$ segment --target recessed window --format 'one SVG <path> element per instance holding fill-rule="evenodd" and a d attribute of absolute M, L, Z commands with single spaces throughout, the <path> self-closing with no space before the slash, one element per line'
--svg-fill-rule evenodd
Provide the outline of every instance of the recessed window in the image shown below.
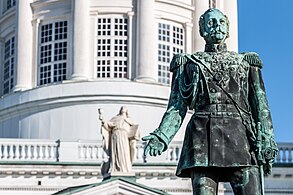
<path fill-rule="evenodd" d="M 97 28 L 97 51 L 96 55 L 97 63 L 97 78 L 127 78 L 128 66 L 127 62 L 128 52 L 128 19 L 121 16 L 107 16 L 98 18 L 97 23 L 98 21 Z"/>
<path fill-rule="evenodd" d="M 66 80 L 67 65 L 68 45 L 67 39 L 68 35 L 68 25 L 67 21 L 59 21 L 52 23 L 46 24 L 41 26 L 40 38 L 39 59 L 39 84 L 42 85 L 55 82 L 59 82 L 65 80 Z"/>
<path fill-rule="evenodd" d="M 184 44 L 184 31 L 182 25 L 170 23 L 165 23 L 162 22 L 158 23 L 158 82 L 161 83 L 170 84 L 170 80 L 171 75 L 169 70 L 170 62 L 174 54 L 181 53 L 183 52 Z"/>
<path fill-rule="evenodd" d="M 6 0 L 6 8 L 7 10 L 11 8 L 16 5 L 16 0 Z"/>
<path fill-rule="evenodd" d="M 10 93 L 12 89 L 14 86 L 14 79 L 15 61 L 15 38 L 13 37 L 5 41 L 4 50 L 4 54 L 3 73 L 3 94 L 5 94 Z"/>

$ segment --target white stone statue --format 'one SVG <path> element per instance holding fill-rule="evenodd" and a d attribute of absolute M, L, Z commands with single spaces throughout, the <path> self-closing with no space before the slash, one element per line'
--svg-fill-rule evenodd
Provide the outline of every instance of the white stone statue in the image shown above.
<path fill-rule="evenodd" d="M 103 163 L 102 168 L 102 173 L 104 178 L 108 177 L 112 175 L 124 175 L 132 172 L 132 163 L 134 159 L 136 143 L 136 141 L 140 139 L 140 132 L 137 125 L 134 124 L 128 115 L 128 110 L 126 106 L 122 106 L 119 113 L 115 116 L 109 121 L 105 121 L 103 117 L 103 110 L 101 109 L 98 110 L 99 114 L 99 119 L 101 122 L 101 131 L 103 138 L 103 148 L 107 155 L 108 155 L 109 159 L 108 161 Z"/>

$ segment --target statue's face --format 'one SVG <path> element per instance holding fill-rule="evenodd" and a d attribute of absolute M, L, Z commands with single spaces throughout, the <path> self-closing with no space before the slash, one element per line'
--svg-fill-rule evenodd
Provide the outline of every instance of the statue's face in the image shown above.
<path fill-rule="evenodd" d="M 204 21 L 203 36 L 207 43 L 216 44 L 223 43 L 227 37 L 228 35 L 228 22 L 226 16 L 218 10 L 214 9 L 204 14 L 203 17 Z"/>

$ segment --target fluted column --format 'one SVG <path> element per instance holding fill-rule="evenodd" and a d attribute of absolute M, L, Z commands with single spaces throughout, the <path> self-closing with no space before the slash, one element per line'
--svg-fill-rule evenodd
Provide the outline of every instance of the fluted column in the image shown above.
<path fill-rule="evenodd" d="M 16 43 L 16 81 L 14 91 L 21 91 L 32 87 L 32 47 L 33 31 L 31 22 L 32 18 L 32 11 L 30 6 L 31 0 L 27 0 L 25 1 L 17 1 L 17 14 Z"/>
<path fill-rule="evenodd" d="M 157 64 L 158 46 L 157 45 L 157 25 L 155 22 L 154 10 L 155 4 L 155 0 L 138 0 L 138 12 L 137 10 L 138 16 L 138 39 L 137 46 L 138 50 L 137 67 L 137 71 L 136 80 L 144 82 L 156 82 L 157 80 L 158 69 Z"/>
<path fill-rule="evenodd" d="M 226 41 L 228 49 L 229 50 L 233 51 L 238 52 L 238 17 L 237 4 L 237 0 L 228 0 L 230 1 L 220 0 L 223 1 L 223 10 L 224 14 L 228 16 L 230 22 L 230 26 L 229 31 L 230 36 Z"/>
<path fill-rule="evenodd" d="M 72 0 L 72 2 L 74 10 L 73 12 L 74 16 L 73 27 L 74 25 L 73 32 L 73 70 L 72 79 L 75 80 L 85 80 L 89 78 L 89 71 L 90 67 L 89 58 L 89 42 L 92 40 L 89 40 L 90 34 L 89 35 L 90 30 L 89 23 L 89 4 L 88 6 L 89 1 L 87 0 Z"/>
<path fill-rule="evenodd" d="M 203 51 L 205 46 L 205 42 L 203 38 L 200 36 L 199 29 L 199 19 L 202 14 L 208 9 L 209 9 L 209 1 L 199 0 L 195 0 L 195 9 L 194 32 L 194 51 Z"/>

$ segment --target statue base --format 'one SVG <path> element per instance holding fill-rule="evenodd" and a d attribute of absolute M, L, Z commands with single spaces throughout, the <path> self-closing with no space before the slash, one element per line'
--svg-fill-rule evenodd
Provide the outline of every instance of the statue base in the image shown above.
<path fill-rule="evenodd" d="M 111 179 L 119 177 L 126 178 L 133 180 L 134 182 L 136 181 L 135 172 L 110 172 L 112 173 L 108 173 L 104 175 L 103 176 L 103 181 L 107 180 L 111 178 Z"/>

